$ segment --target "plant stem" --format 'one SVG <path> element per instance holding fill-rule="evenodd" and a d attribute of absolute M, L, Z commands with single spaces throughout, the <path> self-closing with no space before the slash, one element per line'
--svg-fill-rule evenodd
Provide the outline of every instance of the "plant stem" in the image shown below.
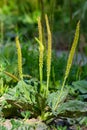
<path fill-rule="evenodd" d="M 17 77 L 10 73 L 6 71 L 3 71 L 3 73 L 4 73 L 18 82 L 19 80 Z"/>
<path fill-rule="evenodd" d="M 49 89 L 49 82 L 50 78 L 51 64 L 51 57 L 52 43 L 52 36 L 50 28 L 48 18 L 46 14 L 45 16 L 46 24 L 48 37 L 48 43 L 47 56 L 47 83 L 46 96 L 48 95 Z"/>

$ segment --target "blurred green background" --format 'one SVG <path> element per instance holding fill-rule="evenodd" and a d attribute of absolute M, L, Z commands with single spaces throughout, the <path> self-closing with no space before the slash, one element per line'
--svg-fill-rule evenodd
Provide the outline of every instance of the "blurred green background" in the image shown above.
<path fill-rule="evenodd" d="M 44 15 L 47 14 L 49 19 L 51 29 L 53 40 L 53 48 L 56 50 L 70 50 L 70 49 L 74 35 L 77 22 L 80 20 L 81 22 L 80 34 L 79 45 L 77 49 L 80 53 L 83 53 L 87 55 L 87 1 L 85 0 L 0 0 L 0 65 L 1 65 L 8 71 L 17 75 L 17 57 L 15 45 L 15 39 L 16 35 L 19 35 L 19 37 L 22 49 L 23 61 L 23 67 L 24 73 L 30 74 L 31 75 L 35 77 L 39 77 L 38 66 L 38 45 L 35 40 L 35 37 L 38 37 L 38 29 L 37 20 L 38 16 L 41 16 L 42 20 L 42 25 L 44 29 L 44 36 L 47 36 L 45 35 L 46 29 L 45 24 Z M 67 62 L 66 57 L 62 56 L 62 57 L 57 59 L 57 58 L 54 53 L 52 61 L 51 79 L 55 81 L 55 80 L 63 78 L 64 72 L 65 72 L 66 60 Z M 75 68 L 70 71 L 72 71 L 71 75 L 70 80 L 76 80 L 80 78 L 82 78 L 82 79 L 87 77 L 87 68 L 86 66 L 82 68 L 80 64 L 80 63 L 73 67 Z M 44 65 L 44 78 L 46 79 L 46 65 Z M 44 60 L 44 64 L 45 64 L 46 60 L 46 57 Z"/>
<path fill-rule="evenodd" d="M 85 0 L 1 0 L 0 3 L 0 29 L 1 33 L 0 34 L 2 42 L 3 40 L 12 39 L 14 38 L 16 33 L 17 33 L 25 40 L 31 39 L 35 37 L 37 34 L 37 20 L 38 16 L 41 16 L 43 25 L 44 27 L 44 14 L 47 13 L 50 21 L 50 24 L 53 35 L 53 44 L 59 48 L 62 49 L 67 49 L 67 44 L 71 43 L 73 36 L 76 24 L 78 20 L 81 20 L 81 42 L 84 42 L 84 44 L 87 40 L 86 36 L 87 34 L 87 21 L 86 23 L 87 15 L 87 1 Z M 66 46 L 64 46 L 62 48 L 62 44 Z"/>

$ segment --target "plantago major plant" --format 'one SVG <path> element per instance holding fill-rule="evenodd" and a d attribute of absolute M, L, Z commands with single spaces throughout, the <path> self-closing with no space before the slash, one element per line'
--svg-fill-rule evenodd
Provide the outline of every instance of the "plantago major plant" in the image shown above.
<path fill-rule="evenodd" d="M 58 90 L 55 92 L 50 92 L 49 86 L 50 76 L 51 66 L 52 40 L 52 36 L 51 32 L 47 15 L 45 15 L 45 16 L 47 31 L 48 38 L 47 45 L 47 84 L 44 84 L 43 81 L 43 69 L 44 47 L 42 37 L 42 27 L 40 18 L 38 18 L 38 22 L 39 38 L 35 38 L 36 40 L 39 44 L 39 65 L 40 83 L 41 87 L 39 92 L 38 86 L 39 88 L 39 82 L 34 80 L 34 85 L 31 84 L 31 81 L 33 81 L 33 79 L 27 80 L 23 80 L 22 63 L 22 58 L 21 49 L 18 37 L 17 35 L 16 39 L 16 43 L 18 59 L 18 66 L 19 78 L 16 79 L 18 81 L 17 85 L 13 88 L 9 89 L 9 92 L 6 94 L 2 96 L 6 96 L 0 100 L 0 104 L 1 102 L 3 105 L 3 100 L 7 101 L 11 105 L 12 109 L 14 108 L 12 106 L 15 106 L 15 109 L 25 111 L 23 112 L 28 111 L 30 115 L 29 115 L 30 117 L 28 118 L 37 118 L 49 123 L 50 122 L 54 119 L 55 116 L 70 117 L 70 116 L 71 115 L 66 113 L 71 113 L 74 118 L 74 116 L 78 116 L 81 114 L 87 113 L 87 103 L 81 102 L 83 101 L 74 100 L 72 101 L 68 100 L 65 102 L 64 102 L 68 93 L 66 89 L 64 91 L 64 87 L 68 76 L 70 71 L 73 59 L 77 45 L 79 37 L 80 23 L 79 21 L 77 24 L 74 40 L 70 51 L 70 53 L 68 59 L 65 73 L 63 82 L 60 90 Z M 15 77 L 7 72 L 3 72 L 5 73 L 11 77 L 12 77 L 15 79 Z M 2 71 L 2 68 L 0 68 L 0 71 Z M 18 91 L 15 91 L 15 87 L 16 89 Z M 75 103 L 75 108 L 74 106 Z"/>

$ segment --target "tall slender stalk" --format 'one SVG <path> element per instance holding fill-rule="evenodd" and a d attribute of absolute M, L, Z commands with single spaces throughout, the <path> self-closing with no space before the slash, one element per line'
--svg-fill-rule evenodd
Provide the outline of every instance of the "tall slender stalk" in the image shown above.
<path fill-rule="evenodd" d="M 48 95 L 49 89 L 49 82 L 50 78 L 51 64 L 51 58 L 52 44 L 52 37 L 50 28 L 48 18 L 46 14 L 45 16 L 46 24 L 48 37 L 48 42 L 47 55 L 47 86 L 46 95 Z"/>
<path fill-rule="evenodd" d="M 45 17 L 44 19 L 45 13 L 45 4 L 44 0 L 38 0 L 39 9 L 41 10 L 41 19 L 42 29 L 42 33 L 43 39 L 42 37 L 43 40 L 44 48 L 46 48 L 45 33 L 44 34 L 45 30 Z"/>
<path fill-rule="evenodd" d="M 73 59 L 77 45 L 79 37 L 79 36 L 80 22 L 80 20 L 77 24 L 75 35 L 73 43 L 70 51 L 67 63 L 65 74 L 63 83 L 61 89 L 57 102 L 54 109 L 55 111 L 60 101 L 61 96 L 65 85 L 66 80 L 69 74 L 73 60 Z"/>
<path fill-rule="evenodd" d="M 44 48 L 43 41 L 42 30 L 42 26 L 40 16 L 38 19 L 38 25 L 39 37 L 39 41 L 36 37 L 36 39 L 39 44 L 39 69 L 40 77 L 41 91 L 43 91 L 42 85 L 43 75 L 43 56 Z"/>
<path fill-rule="evenodd" d="M 19 78 L 22 79 L 23 79 L 22 66 L 22 57 L 21 48 L 18 37 L 17 35 L 16 40 L 16 45 L 18 58 L 18 68 Z"/>

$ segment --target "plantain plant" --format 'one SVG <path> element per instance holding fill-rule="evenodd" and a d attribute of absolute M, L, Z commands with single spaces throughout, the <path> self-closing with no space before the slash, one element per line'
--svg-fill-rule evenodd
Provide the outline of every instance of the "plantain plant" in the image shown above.
<path fill-rule="evenodd" d="M 64 79 L 60 90 L 59 89 L 55 92 L 53 92 L 51 93 L 49 88 L 50 78 L 51 65 L 52 41 L 52 37 L 48 19 L 47 15 L 45 15 L 46 24 L 47 30 L 48 39 L 47 44 L 47 81 L 45 84 L 43 81 L 43 67 L 44 51 L 44 47 L 42 35 L 42 27 L 40 18 L 38 18 L 38 22 L 39 38 L 35 38 L 36 40 L 39 44 L 39 68 L 40 82 L 36 79 L 30 78 L 32 79 L 26 79 L 25 81 L 22 69 L 22 54 L 20 45 L 18 37 L 16 37 L 16 44 L 18 59 L 18 70 L 19 76 L 17 77 L 14 76 L 9 73 L 4 71 L 0 68 L 0 72 L 1 71 L 5 73 L 11 77 L 16 79 L 17 83 L 17 85 L 13 88 L 9 88 L 9 89 L 8 93 L 4 94 L 0 99 L 1 114 L 2 112 L 5 118 L 6 117 L 18 115 L 23 116 L 20 114 L 22 110 L 23 111 L 29 111 L 29 116 L 30 118 L 34 117 L 35 118 L 39 118 L 39 119 L 47 122 L 47 123 L 51 122 L 54 118 L 55 116 L 61 117 L 59 116 L 68 117 L 76 117 L 82 115 L 84 115 L 87 111 L 86 106 L 87 108 L 87 104 L 85 101 L 85 103 L 81 101 L 75 100 L 66 100 L 68 95 L 68 91 L 69 90 L 65 89 L 65 84 L 71 68 L 72 63 L 79 37 L 80 22 L 77 23 L 76 31 L 74 40 L 72 45 L 67 63 Z M 3 101 L 6 101 L 8 104 L 3 104 Z M 11 106 L 9 107 L 8 103 Z M 19 113 L 18 112 L 19 109 Z"/>

